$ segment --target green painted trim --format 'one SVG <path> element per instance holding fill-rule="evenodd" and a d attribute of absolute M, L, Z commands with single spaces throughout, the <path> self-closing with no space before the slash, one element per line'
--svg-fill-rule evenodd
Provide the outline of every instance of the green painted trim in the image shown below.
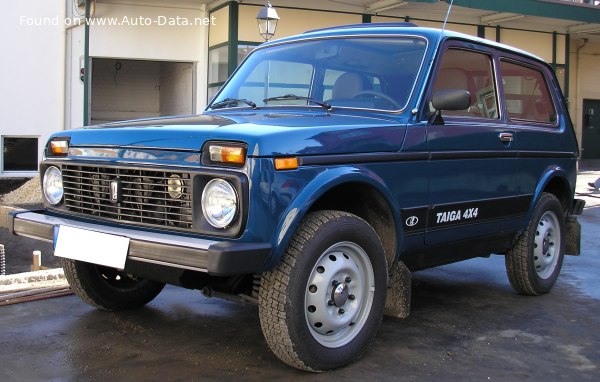
<path fill-rule="evenodd" d="M 495 39 L 497 43 L 501 42 L 501 28 L 500 26 L 496 26 L 496 34 Z"/>
<path fill-rule="evenodd" d="M 238 3 L 234 1 L 230 1 L 229 6 L 229 40 L 228 63 L 228 75 L 231 75 L 235 70 L 237 66 L 237 59 L 238 37 L 239 11 L 239 7 Z"/>
<path fill-rule="evenodd" d="M 370 14 L 362 14 L 362 23 L 372 23 L 372 15 Z"/>
<path fill-rule="evenodd" d="M 553 19 L 568 20 L 582 22 L 597 23 L 600 18 L 600 8 L 570 4 L 567 2 L 553 2 L 541 0 L 521 0 L 517 1 L 497 0 L 454 0 L 454 5 L 475 9 L 499 12 L 506 12 L 532 16 L 544 17 Z"/>
<path fill-rule="evenodd" d="M 263 43 L 252 41 L 238 41 L 238 47 L 239 45 L 243 45 L 258 46 L 262 44 Z"/>
<path fill-rule="evenodd" d="M 570 74 L 570 34 L 567 34 L 565 40 L 565 83 L 564 96 L 567 101 L 568 104 L 569 102 L 569 96 Z"/>
<path fill-rule="evenodd" d="M 90 79 L 89 50 L 89 25 L 86 21 L 85 25 L 84 46 L 84 80 L 83 87 L 84 85 L 83 106 L 83 126 L 89 126 L 90 114 L 89 106 L 90 98 Z M 88 21 L 90 17 L 90 1 L 86 0 L 85 9 L 85 17 Z"/>
<path fill-rule="evenodd" d="M 485 26 L 481 25 L 478 25 L 477 28 L 477 36 L 480 38 L 485 38 L 485 30 L 486 30 Z"/>
<path fill-rule="evenodd" d="M 218 82 L 216 83 L 210 83 L 206 86 L 209 88 L 222 86 L 226 83 L 224 82 Z"/>
<path fill-rule="evenodd" d="M 340 14 L 359 15 L 363 14 L 359 12 L 341 11 L 322 9 L 308 8 L 302 7 L 284 6 L 273 4 L 273 7 L 277 9 L 300 10 L 308 11 L 323 12 Z M 241 3 L 240 6 L 264 7 L 264 3 L 259 4 Z"/>
<path fill-rule="evenodd" d="M 552 62 L 551 64 L 553 69 L 556 70 L 557 64 L 557 34 L 555 31 L 552 36 Z"/>

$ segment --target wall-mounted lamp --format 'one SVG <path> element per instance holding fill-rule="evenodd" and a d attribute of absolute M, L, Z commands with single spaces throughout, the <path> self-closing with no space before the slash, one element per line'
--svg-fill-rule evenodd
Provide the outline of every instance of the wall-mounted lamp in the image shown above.
<path fill-rule="evenodd" d="M 260 10 L 256 18 L 258 23 L 259 32 L 262 37 L 266 41 L 270 40 L 275 34 L 277 24 L 280 18 L 277 13 L 275 9 L 271 6 L 270 2 L 267 1 L 266 5 Z"/>

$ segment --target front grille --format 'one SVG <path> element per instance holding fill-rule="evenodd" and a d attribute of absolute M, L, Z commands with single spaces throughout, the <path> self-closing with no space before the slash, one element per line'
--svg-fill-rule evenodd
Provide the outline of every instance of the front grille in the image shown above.
<path fill-rule="evenodd" d="M 192 187 L 190 174 L 173 171 L 161 171 L 142 169 L 115 168 L 75 165 L 64 165 L 63 170 L 63 177 L 65 204 L 67 210 L 76 213 L 109 220 L 136 223 L 141 225 L 183 230 L 192 230 L 192 199 L 191 195 Z M 114 181 L 118 182 L 121 190 L 119 202 L 111 202 L 111 183 Z M 170 179 L 172 183 L 170 188 L 168 183 Z M 181 191 L 177 186 L 181 183 Z"/>

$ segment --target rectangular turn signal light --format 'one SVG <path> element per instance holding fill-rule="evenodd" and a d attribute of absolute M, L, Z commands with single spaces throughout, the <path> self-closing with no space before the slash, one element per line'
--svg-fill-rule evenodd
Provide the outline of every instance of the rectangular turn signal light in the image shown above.
<path fill-rule="evenodd" d="M 213 162 L 218 162 L 222 163 L 242 165 L 245 163 L 246 153 L 244 147 L 226 146 L 215 145 L 211 145 L 209 148 L 210 160 Z"/>
<path fill-rule="evenodd" d="M 278 170 L 290 170 L 297 169 L 299 166 L 298 158 L 296 157 L 288 157 L 286 158 L 275 158 L 274 162 L 275 164 L 275 169 Z"/>

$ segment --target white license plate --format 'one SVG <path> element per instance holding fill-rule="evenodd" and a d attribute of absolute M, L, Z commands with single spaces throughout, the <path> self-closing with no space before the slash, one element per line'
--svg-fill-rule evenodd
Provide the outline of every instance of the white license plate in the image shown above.
<path fill-rule="evenodd" d="M 129 246 L 129 238 L 102 233 L 66 226 L 60 226 L 56 235 L 55 250 L 55 256 L 72 259 L 119 269 L 124 269 Z"/>

